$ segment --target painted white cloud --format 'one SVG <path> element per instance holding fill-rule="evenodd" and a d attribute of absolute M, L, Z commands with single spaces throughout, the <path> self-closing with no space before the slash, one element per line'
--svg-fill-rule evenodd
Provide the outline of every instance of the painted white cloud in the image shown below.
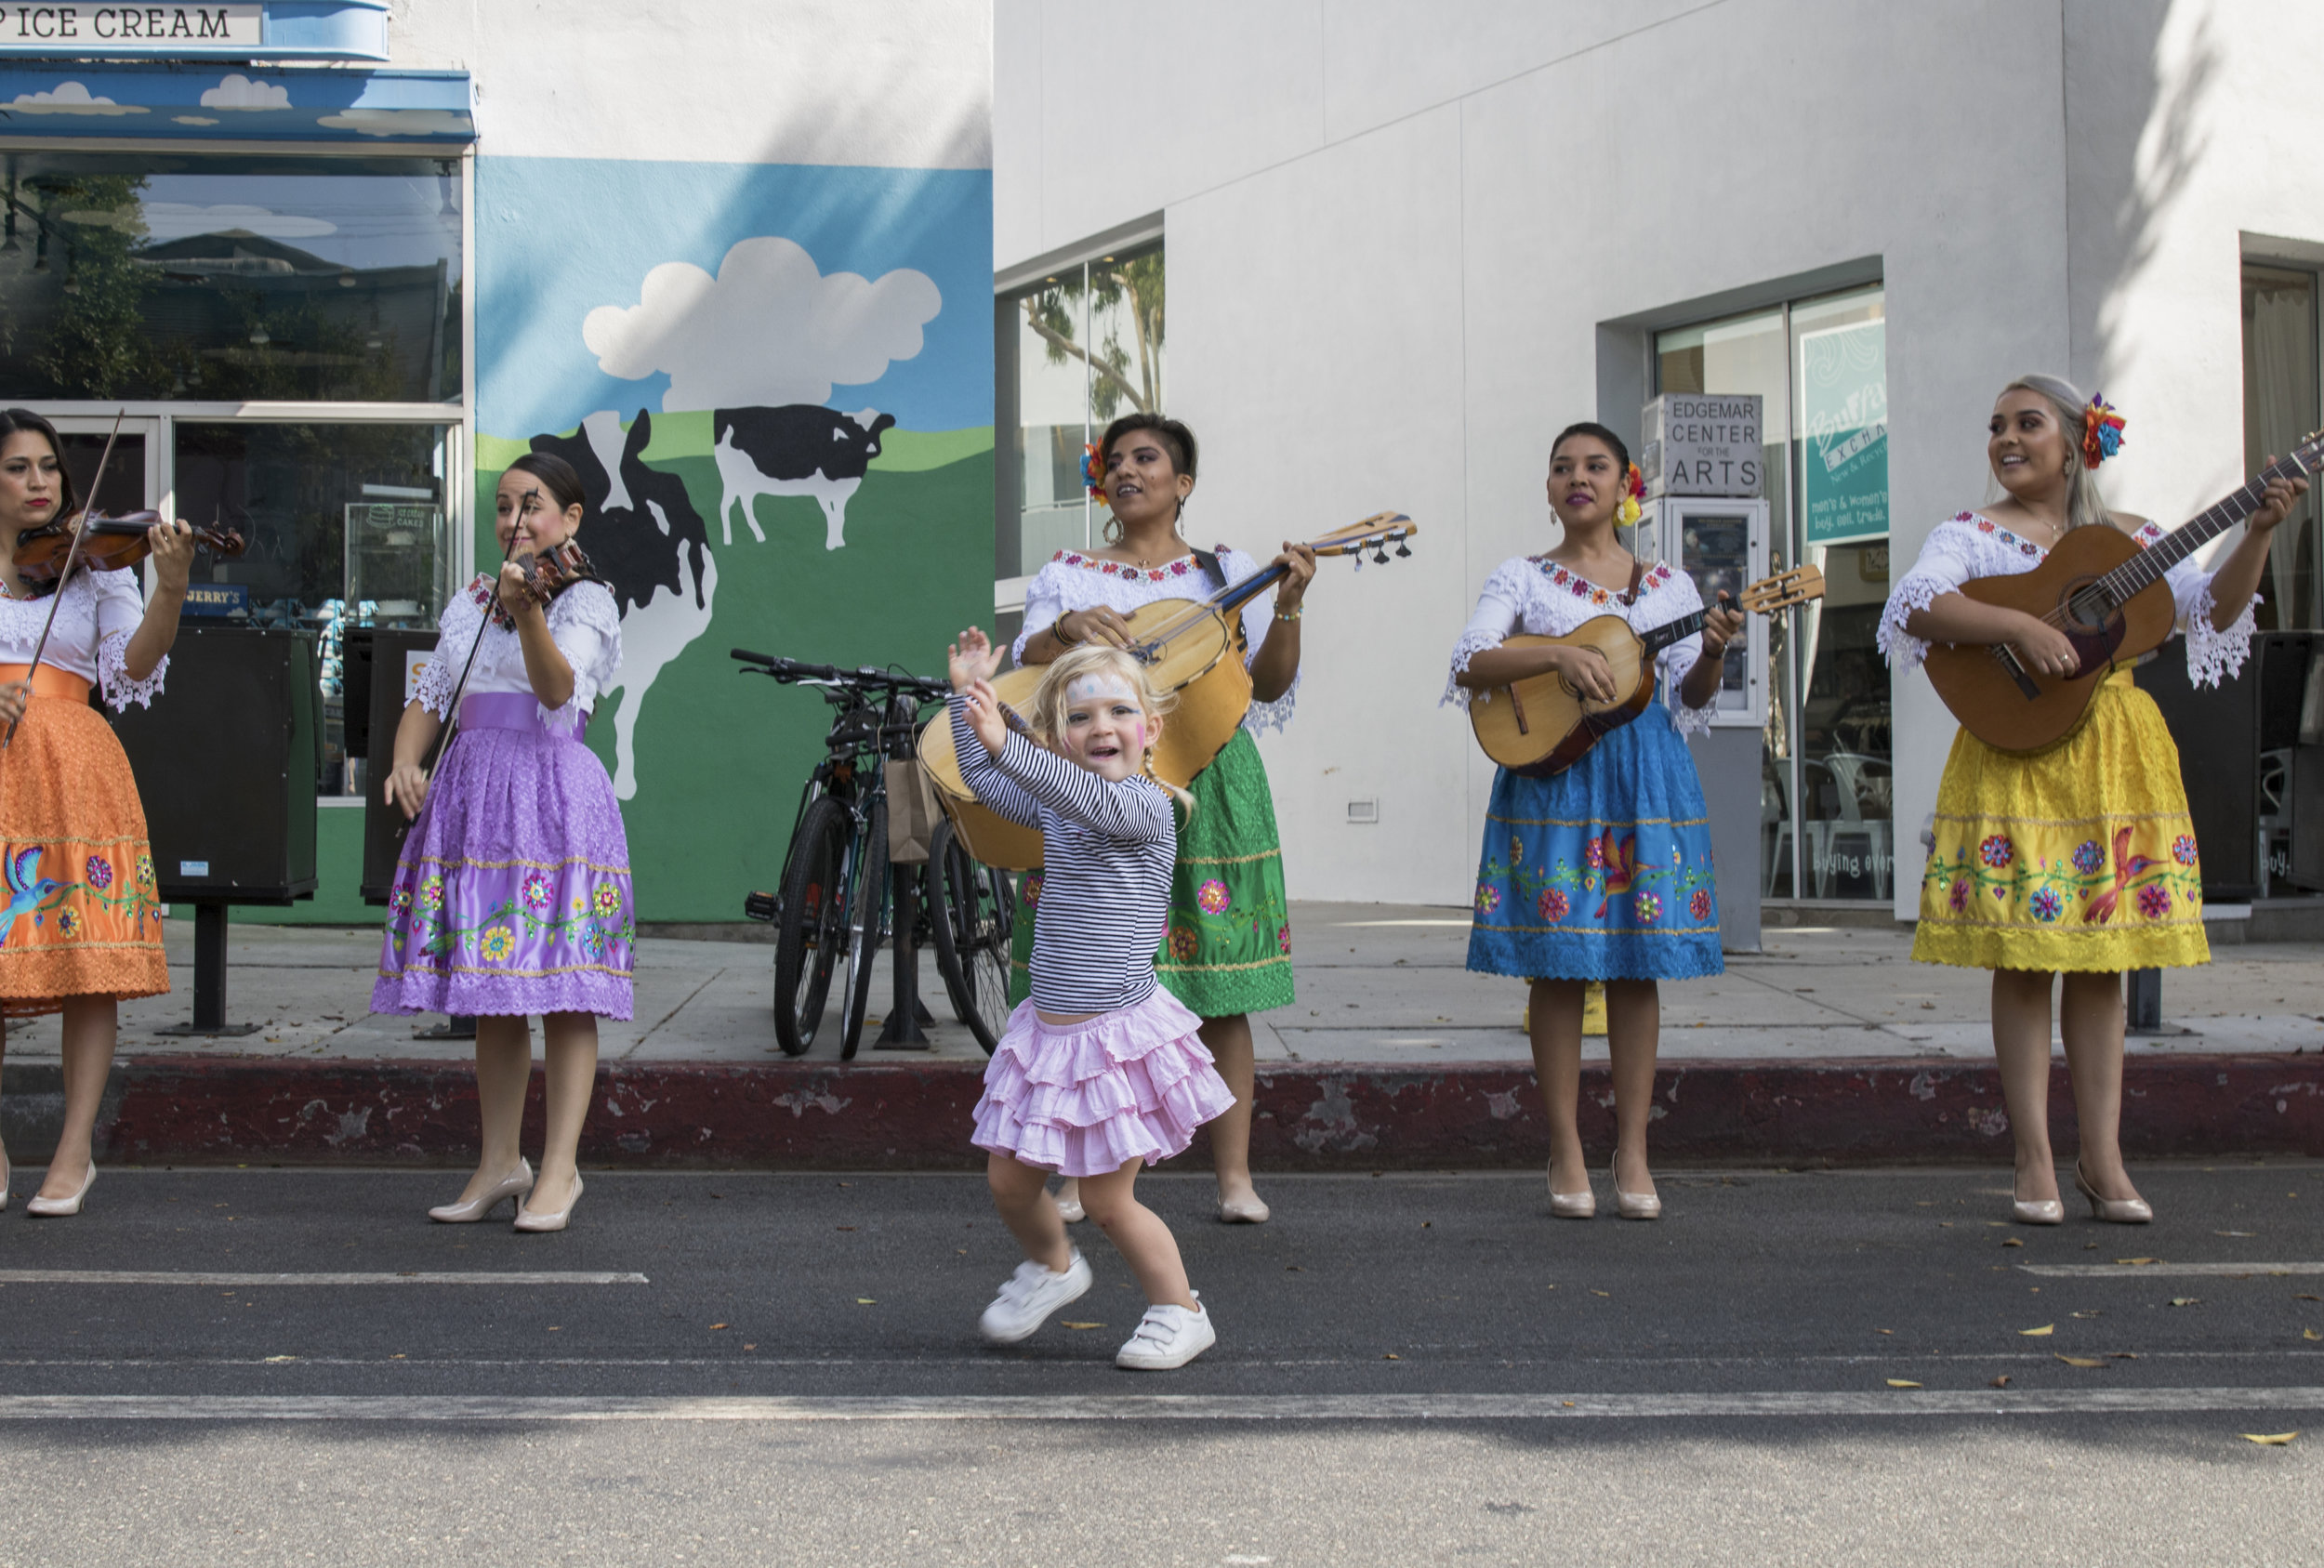
<path fill-rule="evenodd" d="M 321 218 L 275 211 L 262 206 L 230 204 L 207 205 L 179 203 L 149 201 L 143 204 L 142 214 L 149 239 L 159 242 L 196 235 L 238 231 L 274 239 L 314 238 L 337 232 L 336 224 Z"/>
<path fill-rule="evenodd" d="M 287 110 L 292 106 L 287 87 L 246 77 L 239 73 L 227 74 L 216 86 L 204 91 L 200 99 L 201 107 L 214 110 L 257 111 Z"/>
<path fill-rule="evenodd" d="M 922 327 L 941 310 L 941 292 L 925 273 L 903 268 L 871 281 L 853 273 L 821 274 L 810 254 L 788 239 L 762 235 L 740 241 L 726 253 L 716 278 L 690 262 L 663 263 L 646 273 L 636 306 L 601 305 L 586 316 L 581 335 L 605 374 L 629 380 L 668 374 L 667 411 L 826 402 L 835 384 L 855 386 L 878 380 L 892 362 L 915 358 L 923 348 Z"/>
<path fill-rule="evenodd" d="M 350 130 L 372 137 L 418 136 L 440 134 L 468 134 L 473 126 L 468 115 L 446 111 L 429 110 L 355 109 L 319 118 L 317 125 L 329 129 Z"/>
<path fill-rule="evenodd" d="M 192 115 L 173 116 L 173 123 L 183 125 L 206 126 L 220 124 L 219 120 L 214 117 Z"/>
<path fill-rule="evenodd" d="M 18 95 L 7 107 L 19 113 L 112 116 L 147 113 L 148 110 L 142 106 L 122 105 L 109 98 L 92 95 L 84 84 L 74 81 L 65 81 L 53 90 Z"/>

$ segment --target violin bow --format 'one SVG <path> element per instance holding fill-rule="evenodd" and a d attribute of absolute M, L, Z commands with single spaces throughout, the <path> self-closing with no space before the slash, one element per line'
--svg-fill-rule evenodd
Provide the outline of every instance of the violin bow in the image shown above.
<path fill-rule="evenodd" d="M 79 557 L 86 530 L 77 526 L 73 531 L 65 560 L 59 571 L 44 627 L 32 657 L 27 680 L 29 708 L 29 688 L 40 664 L 71 573 Z M 126 408 L 120 411 L 101 454 L 87 496 L 77 516 L 85 522 L 94 507 Z M 9 748 L 22 717 L 21 712 L 8 722 L 5 734 L 0 734 L 0 753 Z"/>
<path fill-rule="evenodd" d="M 449 703 L 446 728 L 432 750 L 433 759 L 439 764 L 459 731 L 459 705 L 486 630 L 492 622 L 493 604 L 488 600 Z M 527 491 L 521 503 L 519 527 L 528 519 L 540 496 L 536 487 Z M 508 547 L 504 547 L 502 567 L 512 558 Z M 512 529 L 510 539 L 513 545 L 516 530 Z"/>

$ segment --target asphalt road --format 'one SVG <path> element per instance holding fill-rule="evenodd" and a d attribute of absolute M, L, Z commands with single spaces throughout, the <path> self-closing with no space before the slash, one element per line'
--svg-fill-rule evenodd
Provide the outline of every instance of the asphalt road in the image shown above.
<path fill-rule="evenodd" d="M 1015 1258 L 977 1180 L 935 1176 L 600 1175 L 563 1236 L 427 1224 L 422 1211 L 457 1188 L 444 1173 L 108 1170 L 77 1220 L 27 1221 L 15 1203 L 0 1220 L 0 1563 L 278 1562 L 1385 1563 L 1472 1561 L 2324 1562 L 2324 1166 L 2143 1168 L 2156 1226 L 2009 1228 L 2001 1172 L 1666 1173 L 1661 1224 L 1551 1222 L 1540 1179 L 1472 1175 L 1274 1179 L 1271 1226 L 1215 1225 L 1201 1176 L 1147 1179 L 1220 1325 L 1220 1346 L 1182 1373 L 1139 1376 L 1110 1365 L 1142 1305 L 1102 1235 L 1076 1227 L 1099 1284 L 1021 1349 L 983 1349 L 974 1319 Z"/>

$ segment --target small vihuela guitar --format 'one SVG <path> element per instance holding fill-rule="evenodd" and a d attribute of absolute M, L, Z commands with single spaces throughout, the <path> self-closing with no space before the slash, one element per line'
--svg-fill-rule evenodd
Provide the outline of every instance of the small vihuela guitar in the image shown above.
<path fill-rule="evenodd" d="M 1495 762 L 1523 775 L 1539 777 L 1560 773 L 1580 759 L 1604 735 L 1631 721 L 1652 702 L 1656 677 L 1654 660 L 1660 651 L 1703 629 L 1708 612 L 1702 610 L 1641 633 L 1617 613 L 1596 616 L 1561 637 L 1512 635 L 1500 645 L 1506 648 L 1557 646 L 1595 649 L 1606 659 L 1613 675 L 1617 697 L 1603 703 L 1582 697 L 1562 675 L 1550 670 L 1506 686 L 1475 691 L 1469 710 L 1473 731 L 1482 748 Z M 1823 597 L 1823 574 L 1814 566 L 1798 566 L 1745 586 L 1736 606 L 1748 613 L 1767 613 Z"/>
<path fill-rule="evenodd" d="M 1958 590 L 1971 600 L 2030 613 L 2065 632 L 2079 659 L 2077 674 L 2061 677 L 2028 672 L 2007 644 L 1934 644 L 1924 662 L 1932 685 L 1964 729 L 1997 750 L 2036 752 L 2067 736 L 2080 725 L 2098 684 L 2114 669 L 2160 646 L 2172 635 L 2177 612 L 2165 574 L 2192 552 L 2260 509 L 2269 481 L 2313 475 L 2324 462 L 2324 432 L 2314 433 L 2236 492 L 2145 548 L 2117 526 L 2071 528 L 2038 565 L 2025 573 L 1972 578 Z"/>
<path fill-rule="evenodd" d="M 1124 615 L 1132 639 L 1129 651 L 1147 666 L 1152 686 L 1178 698 L 1154 750 L 1150 772 L 1183 788 L 1212 761 L 1238 730 L 1253 699 L 1239 611 L 1250 600 L 1272 586 L 1288 569 L 1274 564 L 1200 600 L 1158 600 Z M 983 863 L 1020 871 L 1038 864 L 1039 833 L 1003 819 L 978 803 L 961 776 L 947 714 L 939 714 L 920 734 L 918 754 L 964 844 Z M 1309 542 L 1318 558 L 1366 555 L 1384 565 L 1390 544 L 1403 557 L 1419 528 L 1404 514 L 1386 510 Z M 1007 715 L 1028 704 L 1041 678 L 1042 666 L 1029 665 L 1003 672 L 992 683 Z"/>

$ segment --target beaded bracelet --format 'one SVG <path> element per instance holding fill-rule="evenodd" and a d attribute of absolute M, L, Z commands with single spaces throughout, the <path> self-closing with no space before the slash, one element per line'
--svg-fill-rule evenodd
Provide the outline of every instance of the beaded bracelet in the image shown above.
<path fill-rule="evenodd" d="M 1274 620 L 1280 622 L 1298 622 L 1303 613 L 1303 607 L 1295 607 L 1287 611 L 1278 606 L 1274 613 Z"/>

